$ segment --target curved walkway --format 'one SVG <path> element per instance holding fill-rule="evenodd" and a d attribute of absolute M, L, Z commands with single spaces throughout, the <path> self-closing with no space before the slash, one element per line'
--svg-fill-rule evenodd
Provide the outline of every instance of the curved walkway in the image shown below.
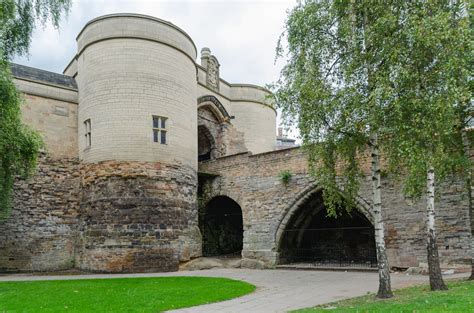
<path fill-rule="evenodd" d="M 260 270 L 238 269 L 213 269 L 215 270 L 189 271 L 166 273 L 126 274 L 93 274 L 87 275 L 53 276 L 10 275 L 0 276 L 1 281 L 51 280 L 132 277 L 192 276 L 226 277 L 232 279 L 243 280 L 256 285 L 257 289 L 254 293 L 238 298 L 222 302 L 173 311 L 171 312 L 218 312 L 222 313 L 243 312 L 280 312 L 318 305 L 343 299 L 365 295 L 369 292 L 376 292 L 378 285 L 378 273 L 288 270 Z M 428 277 L 419 275 L 408 275 L 400 273 L 391 274 L 393 289 L 428 282 Z M 450 278 L 467 277 L 469 274 L 449 275 Z"/>

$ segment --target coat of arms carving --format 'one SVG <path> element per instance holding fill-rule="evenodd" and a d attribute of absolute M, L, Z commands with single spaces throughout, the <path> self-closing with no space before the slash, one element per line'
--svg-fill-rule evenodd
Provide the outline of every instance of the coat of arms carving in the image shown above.
<path fill-rule="evenodd" d="M 207 66 L 207 86 L 217 91 L 219 90 L 219 64 L 217 60 L 214 56 L 211 56 L 208 61 Z"/>

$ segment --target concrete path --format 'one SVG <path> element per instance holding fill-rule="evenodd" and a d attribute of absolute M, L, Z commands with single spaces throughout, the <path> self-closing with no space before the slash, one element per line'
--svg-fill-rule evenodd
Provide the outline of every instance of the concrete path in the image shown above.
<path fill-rule="evenodd" d="M 253 293 L 245 296 L 227 301 L 179 310 L 171 312 L 218 312 L 222 313 L 243 312 L 280 312 L 318 305 L 343 299 L 365 295 L 369 292 L 376 292 L 378 285 L 378 273 L 352 272 L 313 271 L 283 270 L 259 270 L 237 269 L 213 269 L 215 270 L 187 271 L 169 273 L 135 274 L 102 274 L 59 276 L 0 275 L 0 281 L 52 280 L 133 277 L 193 276 L 224 277 L 246 281 L 257 286 L 257 290 Z M 413 275 L 409 276 L 401 273 L 392 273 L 392 284 L 394 289 L 427 282 L 428 276 Z M 458 274 L 448 276 L 454 278 L 467 277 L 469 274 Z"/>

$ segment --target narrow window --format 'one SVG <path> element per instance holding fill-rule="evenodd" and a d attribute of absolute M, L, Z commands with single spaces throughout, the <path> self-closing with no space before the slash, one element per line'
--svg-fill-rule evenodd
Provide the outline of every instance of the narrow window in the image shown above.
<path fill-rule="evenodd" d="M 166 117 L 156 116 L 152 116 L 153 126 L 153 141 L 162 144 L 166 144 L 167 142 L 167 136 L 166 123 L 167 119 Z"/>
<path fill-rule="evenodd" d="M 85 137 L 86 148 L 89 148 L 91 145 L 91 121 L 92 120 L 88 119 L 84 121 Z"/>

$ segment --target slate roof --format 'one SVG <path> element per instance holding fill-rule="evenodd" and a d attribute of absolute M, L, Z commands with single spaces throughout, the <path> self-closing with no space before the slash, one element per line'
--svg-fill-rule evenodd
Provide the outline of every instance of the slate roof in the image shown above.
<path fill-rule="evenodd" d="M 14 63 L 10 63 L 11 70 L 14 77 L 19 78 L 42 82 L 77 90 L 77 84 L 74 78 L 66 75 L 56 73 L 43 70 L 22 65 Z"/>

